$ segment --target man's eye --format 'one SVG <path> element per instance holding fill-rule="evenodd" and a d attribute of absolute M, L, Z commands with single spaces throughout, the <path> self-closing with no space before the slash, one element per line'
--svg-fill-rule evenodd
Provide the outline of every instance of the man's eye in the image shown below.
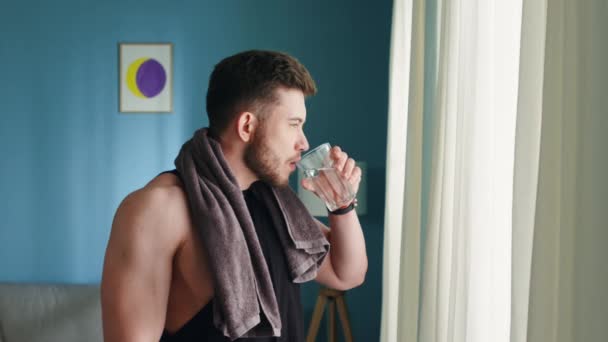
<path fill-rule="evenodd" d="M 297 123 L 293 123 L 289 125 L 292 127 L 297 127 L 300 125 Z"/>

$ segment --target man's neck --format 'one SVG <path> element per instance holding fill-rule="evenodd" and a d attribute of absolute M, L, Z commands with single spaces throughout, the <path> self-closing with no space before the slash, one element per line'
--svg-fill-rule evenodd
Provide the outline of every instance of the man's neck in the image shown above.
<path fill-rule="evenodd" d="M 235 177 L 238 183 L 241 190 L 245 190 L 249 188 L 252 183 L 258 180 L 258 177 L 248 168 L 244 162 L 243 157 L 243 153 L 242 148 L 237 147 L 233 144 L 226 143 L 225 141 L 220 140 L 220 144 L 224 157 L 227 162 L 231 172 Z"/>

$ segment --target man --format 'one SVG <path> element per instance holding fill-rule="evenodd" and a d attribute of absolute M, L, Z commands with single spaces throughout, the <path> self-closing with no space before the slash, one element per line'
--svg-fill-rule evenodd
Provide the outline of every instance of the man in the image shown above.
<path fill-rule="evenodd" d="M 211 304 L 216 293 L 216 274 L 205 243 L 199 238 L 194 227 L 191 202 L 181 174 L 175 171 L 161 174 L 123 200 L 116 212 L 106 252 L 101 288 L 104 341 L 183 341 L 199 339 L 206 341 L 230 341 L 214 324 L 214 316 Z M 248 51 L 224 59 L 215 68 L 211 76 L 207 95 L 208 137 L 219 144 L 224 160 L 242 192 L 253 221 L 270 276 L 280 314 L 281 327 L 279 337 L 256 337 L 245 341 L 304 341 L 304 331 L 298 285 L 290 277 L 277 236 L 268 226 L 272 225 L 258 194 L 266 187 L 280 187 L 288 185 L 288 177 L 295 169 L 301 154 L 309 148 L 303 129 L 306 118 L 305 97 L 316 92 L 315 84 L 307 70 L 294 58 L 286 54 L 269 51 Z M 363 283 L 368 266 L 363 233 L 355 211 L 351 205 L 329 215 L 329 228 L 315 220 L 332 247 L 322 260 L 314 279 L 325 286 L 346 291 Z M 331 155 L 340 174 L 357 190 L 362 172 L 340 147 L 333 147 Z M 309 183 L 303 183 L 308 190 L 313 190 Z M 201 227 L 209 231 L 215 227 Z"/>

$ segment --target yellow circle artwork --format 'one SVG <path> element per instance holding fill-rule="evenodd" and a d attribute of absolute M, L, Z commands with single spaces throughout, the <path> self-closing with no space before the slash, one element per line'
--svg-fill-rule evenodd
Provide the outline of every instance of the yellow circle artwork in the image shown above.
<path fill-rule="evenodd" d="M 144 57 L 136 60 L 129 65 L 127 72 L 126 79 L 128 87 L 134 95 L 140 98 L 146 98 L 141 92 L 138 88 L 136 78 L 138 69 L 144 62 L 148 60 L 148 58 Z"/>

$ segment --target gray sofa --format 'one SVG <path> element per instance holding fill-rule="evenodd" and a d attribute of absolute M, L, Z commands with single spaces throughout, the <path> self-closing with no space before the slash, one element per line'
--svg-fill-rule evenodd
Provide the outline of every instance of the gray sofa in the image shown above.
<path fill-rule="evenodd" d="M 0 342 L 51 342 L 60 341 L 64 342 L 77 341 L 83 341 L 92 342 L 103 341 L 100 303 L 99 286 L 93 285 L 28 284 L 6 283 L 0 283 Z"/>

